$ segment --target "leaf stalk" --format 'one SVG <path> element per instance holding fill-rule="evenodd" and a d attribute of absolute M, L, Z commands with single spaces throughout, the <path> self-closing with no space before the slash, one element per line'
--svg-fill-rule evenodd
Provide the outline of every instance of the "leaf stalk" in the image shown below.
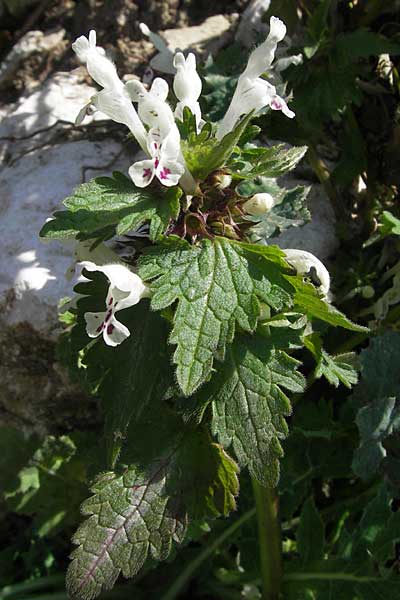
<path fill-rule="evenodd" d="M 262 486 L 259 482 L 252 478 L 253 491 L 256 507 L 258 526 L 260 569 L 262 581 L 262 587 L 263 591 L 262 596 L 263 600 L 279 600 L 280 594 L 282 575 L 281 531 L 280 527 L 278 494 L 276 489 Z"/>

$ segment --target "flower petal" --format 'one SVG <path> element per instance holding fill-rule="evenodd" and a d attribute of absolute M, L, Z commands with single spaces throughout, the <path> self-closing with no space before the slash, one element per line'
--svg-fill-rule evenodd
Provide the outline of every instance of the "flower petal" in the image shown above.
<path fill-rule="evenodd" d="M 169 88 L 168 83 L 162 78 L 158 77 L 156 78 L 155 78 L 152 84 L 150 89 L 150 93 L 161 100 L 164 101 L 168 98 Z"/>
<path fill-rule="evenodd" d="M 129 175 L 136 186 L 141 188 L 145 187 L 150 184 L 154 177 L 154 160 L 143 160 L 135 163 L 130 167 L 128 171 Z"/>
<path fill-rule="evenodd" d="M 274 95 L 271 100 L 270 102 L 270 106 L 272 110 L 280 111 L 286 116 L 289 118 L 293 118 L 295 117 L 295 113 L 289 109 L 287 104 L 284 99 L 277 95 Z"/>
<path fill-rule="evenodd" d="M 163 160 L 158 166 L 156 171 L 156 175 L 159 180 L 164 186 L 169 187 L 177 185 L 179 181 L 185 170 L 184 166 L 180 162 L 171 160 Z"/>
<path fill-rule="evenodd" d="M 330 276 L 328 271 L 324 264 L 314 255 L 308 251 L 295 249 L 283 249 L 284 254 L 285 252 L 287 262 L 301 275 L 307 275 L 311 273 L 313 268 L 319 281 L 319 285 L 317 284 L 321 291 L 324 297 L 327 297 L 330 289 Z"/>
<path fill-rule="evenodd" d="M 110 346 L 114 347 L 122 343 L 126 339 L 130 336 L 130 332 L 128 328 L 112 316 L 103 331 L 103 337 L 106 344 Z"/>
<path fill-rule="evenodd" d="M 99 336 L 103 329 L 103 325 L 106 314 L 106 312 L 85 312 L 84 316 L 86 323 L 86 330 L 88 337 L 95 338 Z"/>
<path fill-rule="evenodd" d="M 95 271 L 102 272 L 108 279 L 110 283 L 110 288 L 116 288 L 126 294 L 124 295 L 133 293 L 137 299 L 135 303 L 137 303 L 140 299 L 146 293 L 147 289 L 140 277 L 124 265 L 118 263 L 99 266 L 90 261 L 82 261 L 81 263 L 82 267 L 91 272 Z"/>

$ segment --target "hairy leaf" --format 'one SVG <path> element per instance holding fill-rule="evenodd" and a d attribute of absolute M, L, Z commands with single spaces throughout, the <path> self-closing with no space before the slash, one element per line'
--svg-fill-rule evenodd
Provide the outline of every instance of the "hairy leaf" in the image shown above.
<path fill-rule="evenodd" d="M 195 246 L 174 240 L 151 249 L 140 261 L 140 276 L 146 280 L 152 280 L 151 287 L 153 294 L 151 305 L 154 310 L 161 310 L 178 300 L 170 342 L 177 345 L 173 360 L 177 365 L 177 380 L 184 394 L 189 396 L 206 380 L 211 371 L 214 358 L 224 359 L 226 345 L 233 340 L 236 324 L 247 332 L 255 329 L 260 311 L 258 298 L 277 310 L 290 305 L 290 287 L 283 276 L 284 264 L 281 252 L 273 247 L 265 248 L 261 255 L 255 246 L 239 244 L 217 237 L 213 242 L 206 240 Z"/>
<path fill-rule="evenodd" d="M 208 174 L 225 165 L 246 129 L 252 117 L 252 112 L 239 122 L 232 131 L 227 134 L 220 140 L 213 138 L 202 140 L 201 133 L 190 143 L 182 142 L 183 152 L 188 167 L 193 176 L 200 179 L 206 178 Z"/>
<path fill-rule="evenodd" d="M 117 172 L 111 177 L 100 177 L 79 186 L 73 195 L 63 200 L 67 210 L 55 213 L 54 218 L 45 224 L 40 233 L 41 237 L 54 238 L 74 238 L 78 235 L 84 235 L 85 239 L 98 237 L 104 228 L 114 228 L 120 234 L 136 229 L 145 222 L 150 222 L 150 235 L 153 240 L 158 238 L 166 229 L 171 219 L 177 218 L 179 210 L 179 199 L 182 192 L 179 188 L 171 188 L 164 194 L 155 194 L 149 191 L 138 188 L 127 177 Z"/>
<path fill-rule="evenodd" d="M 254 226 L 250 229 L 249 236 L 251 241 L 255 242 L 265 241 L 272 236 L 275 236 L 291 227 L 298 227 L 303 225 L 310 220 L 310 213 L 306 205 L 306 201 L 310 188 L 301 186 L 288 190 L 284 190 L 280 187 L 278 194 L 275 195 L 267 189 L 267 186 L 261 184 L 254 186 L 254 193 L 261 191 L 273 194 L 275 204 L 270 211 L 259 217 L 247 216 L 246 220 L 254 222 Z"/>
<path fill-rule="evenodd" d="M 252 179 L 259 176 L 270 177 L 278 177 L 293 169 L 303 157 L 307 151 L 306 146 L 288 148 L 284 143 L 267 148 L 261 148 L 257 147 L 243 150 L 238 160 L 230 164 L 230 170 L 232 174 L 244 179 Z"/>
<path fill-rule="evenodd" d="M 295 287 L 296 291 L 294 295 L 294 301 L 295 309 L 305 313 L 309 318 L 315 318 L 326 322 L 332 325 L 355 331 L 363 332 L 367 332 L 368 328 L 358 325 L 350 320 L 342 313 L 328 302 L 321 299 L 316 290 L 312 285 L 304 282 L 299 278 L 291 278 L 290 283 Z"/>
<path fill-rule="evenodd" d="M 178 428 L 177 419 L 163 411 L 159 414 L 153 414 L 144 426 L 145 432 L 154 426 L 156 419 L 162 418 L 165 435 L 170 425 L 169 436 L 154 437 L 156 449 L 146 448 L 148 442 L 136 426 L 141 440 L 132 440 L 136 449 L 136 465 L 129 466 L 121 475 L 111 472 L 101 475 L 92 486 L 93 496 L 82 504 L 82 513 L 89 518 L 80 526 L 73 539 L 78 547 L 73 553 L 67 579 L 67 586 L 71 597 L 89 599 L 112 587 L 120 573 L 125 577 L 131 577 L 137 573 L 149 556 L 157 560 L 165 560 L 170 553 L 173 542 L 183 542 L 188 519 L 209 516 L 227 515 L 235 505 L 234 496 L 238 493 L 237 467 L 218 445 L 212 442 L 207 434 L 201 430 L 184 430 L 183 424 Z M 155 454 L 152 462 L 146 465 L 140 450 Z"/>
<path fill-rule="evenodd" d="M 330 383 L 336 387 L 341 383 L 350 388 L 357 383 L 358 379 L 357 366 L 358 366 L 356 354 L 352 353 L 348 353 L 332 356 L 325 351 L 322 346 L 322 341 L 318 333 L 314 333 L 304 338 L 304 343 L 313 355 L 317 363 L 315 374 L 316 378 L 325 377 Z"/>
<path fill-rule="evenodd" d="M 288 431 L 285 419 L 291 412 L 289 400 L 283 392 L 282 387 L 294 392 L 301 392 L 304 388 L 304 378 L 297 370 L 299 362 L 268 343 L 268 338 L 260 336 L 237 336 L 232 345 L 228 348 L 225 362 L 220 366 L 210 383 L 202 391 L 202 395 L 213 402 L 213 415 L 212 428 L 223 446 L 228 447 L 232 444 L 240 465 L 248 466 L 250 473 L 262 484 L 275 486 L 279 476 L 279 459 L 282 455 L 280 440 L 286 437 Z"/>

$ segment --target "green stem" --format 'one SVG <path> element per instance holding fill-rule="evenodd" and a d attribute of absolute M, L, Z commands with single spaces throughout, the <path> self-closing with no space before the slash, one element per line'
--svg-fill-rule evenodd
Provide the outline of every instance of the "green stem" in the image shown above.
<path fill-rule="evenodd" d="M 245 513 L 224 531 L 210 544 L 201 552 L 199 553 L 197 557 L 186 566 L 167 592 L 163 595 L 161 600 L 174 600 L 190 580 L 194 573 L 208 557 L 212 555 L 217 548 L 247 521 L 253 518 L 255 514 L 255 509 L 253 508 Z"/>
<path fill-rule="evenodd" d="M 256 480 L 252 478 L 253 490 L 256 506 L 258 524 L 260 567 L 263 591 L 262 600 L 279 600 L 282 575 L 282 552 L 280 523 L 278 513 L 278 495 L 277 490 L 267 487 L 261 486 Z"/>

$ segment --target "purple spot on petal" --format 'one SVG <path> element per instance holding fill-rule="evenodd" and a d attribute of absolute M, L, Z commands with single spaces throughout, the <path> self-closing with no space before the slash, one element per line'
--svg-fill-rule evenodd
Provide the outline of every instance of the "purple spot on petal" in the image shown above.
<path fill-rule="evenodd" d="M 281 102 L 277 99 L 273 99 L 270 105 L 273 110 L 282 110 L 282 106 Z"/>
<path fill-rule="evenodd" d="M 143 177 L 146 178 L 146 179 L 151 177 L 151 169 L 149 168 L 147 168 L 143 170 Z"/>
<path fill-rule="evenodd" d="M 108 303 L 108 305 L 111 305 L 113 301 L 113 298 L 111 297 Z"/>
<path fill-rule="evenodd" d="M 100 333 L 102 330 L 104 326 L 104 323 L 102 323 L 96 330 L 97 333 Z"/>
<path fill-rule="evenodd" d="M 112 315 L 112 311 L 110 310 L 107 314 L 105 318 L 105 321 L 103 322 L 107 323 L 110 319 Z"/>
<path fill-rule="evenodd" d="M 154 163 L 155 168 L 157 169 L 159 165 L 159 159 L 157 158 L 155 158 Z"/>
<path fill-rule="evenodd" d="M 168 175 L 172 172 L 168 168 L 164 167 L 160 172 L 160 178 L 161 180 L 165 180 L 168 179 Z"/>
<path fill-rule="evenodd" d="M 111 335 L 114 329 L 115 329 L 114 325 L 110 324 L 109 324 L 107 328 L 107 334 Z"/>

